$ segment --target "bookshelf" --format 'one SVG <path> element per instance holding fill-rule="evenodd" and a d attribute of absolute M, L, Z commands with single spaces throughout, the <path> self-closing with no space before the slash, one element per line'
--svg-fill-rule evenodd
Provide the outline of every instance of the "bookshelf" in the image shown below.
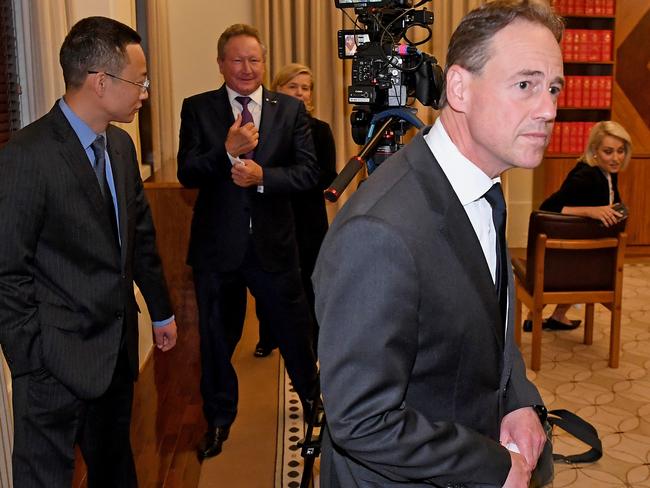
<path fill-rule="evenodd" d="M 565 18 L 567 33 L 563 42 L 564 70 L 567 85 L 559 102 L 554 133 L 541 166 L 535 170 L 533 204 L 537 209 L 542 201 L 559 188 L 567 174 L 574 166 L 586 143 L 591 126 L 599 120 L 614 120 L 622 124 L 631 135 L 633 147 L 632 161 L 619 180 L 619 189 L 622 198 L 630 210 L 630 217 L 627 225 L 628 245 L 650 252 L 650 220 L 647 216 L 650 204 L 650 130 L 650 57 L 650 0 L 552 0 L 555 10 Z M 604 38 L 601 31 L 608 31 Z"/>
<path fill-rule="evenodd" d="M 613 45 L 615 22 L 615 0 L 553 0 L 553 8 L 565 18 L 566 27 L 561 46 L 564 60 L 565 87 L 558 102 L 558 113 L 554 130 L 547 152 L 548 157 L 577 157 L 582 151 L 586 143 L 589 132 L 595 122 L 611 119 L 612 89 L 615 63 Z"/>

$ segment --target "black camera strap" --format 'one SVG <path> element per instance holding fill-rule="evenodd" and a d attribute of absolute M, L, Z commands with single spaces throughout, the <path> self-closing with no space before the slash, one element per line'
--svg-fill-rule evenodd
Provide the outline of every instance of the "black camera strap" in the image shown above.
<path fill-rule="evenodd" d="M 556 409 L 548 412 L 547 420 L 551 426 L 558 426 L 579 440 L 590 446 L 589 450 L 581 454 L 569 455 L 565 456 L 554 452 L 553 457 L 554 461 L 562 461 L 568 463 L 583 463 L 594 462 L 601 458 L 603 453 L 602 444 L 597 431 L 594 426 L 575 414 L 567 410 L 561 409 Z"/>

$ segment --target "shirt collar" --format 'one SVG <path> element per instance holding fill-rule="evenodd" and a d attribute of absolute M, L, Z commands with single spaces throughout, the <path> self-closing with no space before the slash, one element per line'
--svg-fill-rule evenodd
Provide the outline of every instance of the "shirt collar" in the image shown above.
<path fill-rule="evenodd" d="M 450 138 L 440 118 L 438 118 L 431 129 L 425 137 L 427 143 L 463 206 L 479 199 L 496 183 L 501 181 L 499 177 L 492 179 L 461 153 Z"/>
<path fill-rule="evenodd" d="M 76 134 L 84 149 L 88 149 L 95 140 L 98 135 L 105 135 L 105 132 L 97 134 L 78 116 L 76 115 L 65 101 L 63 97 L 59 101 L 59 106 Z"/>
<path fill-rule="evenodd" d="M 251 98 L 251 101 L 261 107 L 262 106 L 263 88 L 261 84 L 256 90 L 247 96 Z M 235 97 L 244 96 L 236 92 L 226 85 L 226 89 L 228 94 L 228 96 L 231 106 L 235 103 L 240 104 L 235 99 Z"/>

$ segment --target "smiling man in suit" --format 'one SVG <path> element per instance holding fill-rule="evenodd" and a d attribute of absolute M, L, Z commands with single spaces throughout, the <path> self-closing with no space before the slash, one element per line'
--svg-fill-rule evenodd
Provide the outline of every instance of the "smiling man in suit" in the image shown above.
<path fill-rule="evenodd" d="M 241 336 L 246 308 L 246 287 L 250 289 L 279 347 L 289 375 L 307 411 L 318 390 L 316 363 L 310 341 L 311 317 L 301 284 L 290 194 L 314 187 L 319 176 L 306 110 L 302 102 L 290 96 L 267 91 L 262 85 L 265 62 L 265 49 L 255 28 L 244 24 L 235 24 L 224 31 L 218 41 L 218 64 L 225 83 L 221 88 L 188 98 L 183 102 L 178 159 L 178 178 L 183 185 L 199 189 L 193 217 L 188 262 L 192 266 L 198 305 L 201 355 L 201 390 L 208 429 L 198 449 L 200 460 L 220 453 L 236 415 L 238 396 L 237 377 L 231 363 L 231 357 Z"/>
<path fill-rule="evenodd" d="M 134 381 L 138 373 L 138 324 L 133 282 L 137 283 L 149 307 L 157 347 L 166 352 L 176 344 L 176 327 L 156 247 L 154 227 L 145 197 L 132 139 L 110 121 L 131 122 L 148 94 L 146 62 L 139 35 L 128 26 L 104 17 L 89 17 L 78 22 L 67 35 L 59 54 L 67 91 L 48 114 L 15 134 L 0 154 L 0 327 L 0 341 L 10 366 L 13 382 L 14 426 L 13 474 L 15 487 L 70 488 L 74 469 L 74 445 L 78 442 L 88 469 L 88 487 L 136 487 L 137 483 L 129 436 Z"/>
<path fill-rule="evenodd" d="M 375 486 L 526 487 L 542 453 L 549 462 L 545 433 L 539 416 L 544 414 L 541 397 L 526 377 L 525 366 L 514 341 L 512 278 L 505 243 L 505 209 L 499 175 L 512 167 L 533 168 L 540 163 L 555 119 L 557 98 L 563 84 L 563 67 L 559 43 L 563 25 L 543 0 L 501 0 L 480 6 L 465 17 L 450 39 L 440 117 L 403 149 L 380 166 L 339 212 L 322 246 L 314 277 L 317 319 L 320 326 L 319 352 L 322 391 L 327 424 L 321 467 L 321 487 Z"/>

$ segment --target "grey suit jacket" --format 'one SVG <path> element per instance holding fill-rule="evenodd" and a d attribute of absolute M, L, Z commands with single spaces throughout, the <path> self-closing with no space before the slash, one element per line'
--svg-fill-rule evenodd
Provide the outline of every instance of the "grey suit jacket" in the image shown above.
<path fill-rule="evenodd" d="M 316 296 L 316 314 L 320 326 L 319 351 L 322 390 L 329 433 L 323 445 L 321 472 L 323 487 L 396 486 L 403 483 L 415 486 L 502 486 L 510 467 L 509 453 L 498 442 L 501 418 L 507 413 L 521 407 L 542 403 L 536 388 L 525 378 L 525 368 L 510 326 L 504 342 L 495 289 L 478 240 L 464 210 L 420 133 L 410 144 L 379 167 L 339 212 L 322 246 L 313 280 Z"/>
<path fill-rule="evenodd" d="M 264 90 L 259 142 L 253 159 L 264 168 L 264 193 L 258 193 L 256 187 L 242 188 L 232 183 L 231 164 L 225 149 L 227 133 L 234 120 L 226 89 L 224 85 L 217 90 L 196 95 L 184 100 L 181 115 L 178 161 L 178 179 L 185 187 L 200 188 L 194 210 L 187 263 L 196 268 L 229 271 L 236 269 L 242 263 L 251 234 L 257 256 L 266 271 L 275 271 L 298 266 L 293 213 L 290 199 L 291 193 L 310 189 L 316 184 L 319 173 L 306 111 L 301 101 L 289 96 Z M 252 234 L 249 228 L 252 221 Z"/>
<path fill-rule="evenodd" d="M 107 388 L 113 375 L 123 332 L 133 376 L 137 376 L 138 356 L 137 306 L 133 291 L 134 280 L 143 293 L 153 320 L 162 320 L 171 316 L 172 312 L 155 243 L 155 234 L 138 167 L 134 146 L 128 133 L 111 125 L 107 130 L 107 146 L 114 176 L 118 204 L 121 247 L 116 246 L 97 180 L 83 148 L 57 103 L 48 114 L 15 134 L 6 147 L 0 150 L 0 216 L 0 341 L 14 377 L 44 368 L 81 398 L 91 398 L 101 395 Z"/>

